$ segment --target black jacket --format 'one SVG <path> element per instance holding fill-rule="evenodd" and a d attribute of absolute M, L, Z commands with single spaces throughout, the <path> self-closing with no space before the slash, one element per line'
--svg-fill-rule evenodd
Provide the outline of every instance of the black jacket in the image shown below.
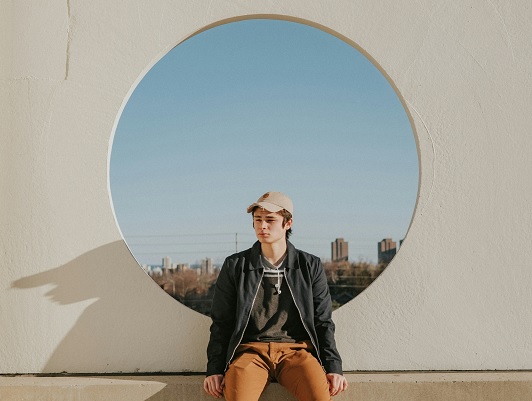
<path fill-rule="evenodd" d="M 248 322 L 254 300 L 263 275 L 263 269 L 260 263 L 261 245 L 257 241 L 252 248 L 228 257 L 225 261 L 215 286 L 215 291 L 211 313 L 212 322 L 210 330 L 210 338 L 207 350 L 208 361 L 207 368 L 207 376 L 224 373 L 232 359 L 235 351 L 241 341 Z M 288 241 L 287 263 L 285 274 L 286 280 L 303 323 L 315 348 L 315 355 L 327 373 L 342 373 L 341 359 L 336 347 L 334 336 L 335 327 L 331 317 L 332 309 L 330 296 L 325 273 L 319 258 L 296 248 Z"/>

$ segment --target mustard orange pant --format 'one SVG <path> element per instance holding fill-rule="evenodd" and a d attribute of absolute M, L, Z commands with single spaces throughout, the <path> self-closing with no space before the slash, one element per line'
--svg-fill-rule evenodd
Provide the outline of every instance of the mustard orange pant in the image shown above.
<path fill-rule="evenodd" d="M 224 395 L 227 401 L 257 401 L 263 391 L 270 382 L 275 380 L 286 388 L 300 401 L 330 401 L 329 387 L 325 372 L 317 360 L 311 353 L 312 346 L 309 341 L 294 343 L 277 343 L 255 342 L 242 344 L 237 348 L 234 358 L 225 375 L 225 382 Z"/>

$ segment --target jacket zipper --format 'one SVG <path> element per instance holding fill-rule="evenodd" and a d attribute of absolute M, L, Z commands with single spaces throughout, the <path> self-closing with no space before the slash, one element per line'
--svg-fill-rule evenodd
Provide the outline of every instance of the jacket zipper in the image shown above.
<path fill-rule="evenodd" d="M 294 303 L 299 313 L 301 321 L 313 345 L 316 352 L 317 358 L 321 366 L 323 367 L 323 364 L 320 358 L 319 354 L 319 350 L 310 332 L 305 323 L 299 307 L 296 301 L 291 288 L 287 275 L 285 275 L 285 279 L 287 283 L 290 292 Z"/>
<path fill-rule="evenodd" d="M 247 319 L 246 324 L 242 332 L 242 334 L 237 344 L 234 348 L 231 356 L 226 364 L 225 371 L 228 369 L 229 365 L 235 354 L 236 350 L 240 344 L 242 340 L 249 322 L 252 310 L 254 304 L 264 275 L 264 270 L 263 268 L 260 279 L 257 286 L 255 293 L 249 312 Z"/>

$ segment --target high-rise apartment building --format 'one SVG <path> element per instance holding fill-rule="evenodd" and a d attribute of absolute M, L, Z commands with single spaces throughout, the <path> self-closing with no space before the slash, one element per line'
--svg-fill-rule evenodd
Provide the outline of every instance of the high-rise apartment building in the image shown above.
<path fill-rule="evenodd" d="M 390 238 L 386 238 L 378 243 L 378 263 L 388 263 L 392 260 L 395 255 L 397 251 L 396 242 Z"/>
<path fill-rule="evenodd" d="M 342 238 L 338 238 L 333 242 L 331 244 L 331 258 L 332 262 L 348 261 L 348 242 L 344 241 L 344 239 Z"/>
<path fill-rule="evenodd" d="M 162 268 L 165 269 L 171 269 L 172 267 L 171 258 L 168 256 L 162 258 Z"/>
<path fill-rule="evenodd" d="M 211 258 L 206 258 L 202 260 L 201 274 L 204 275 L 209 275 L 214 273 L 214 267 L 213 262 Z"/>
<path fill-rule="evenodd" d="M 178 272 L 184 272 L 184 271 L 189 269 L 189 268 L 188 264 L 187 264 L 180 263 L 175 265 L 175 270 Z"/>

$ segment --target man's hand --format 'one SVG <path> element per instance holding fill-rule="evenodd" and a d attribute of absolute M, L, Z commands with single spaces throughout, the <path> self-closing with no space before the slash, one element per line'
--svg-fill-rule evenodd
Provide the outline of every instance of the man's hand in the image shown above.
<path fill-rule="evenodd" d="M 345 390 L 347 387 L 347 382 L 346 378 L 342 375 L 335 373 L 327 373 L 326 376 L 329 383 L 329 391 L 331 396 L 334 396 Z"/>
<path fill-rule="evenodd" d="M 207 376 L 204 380 L 204 390 L 209 394 L 216 398 L 220 398 L 223 397 L 224 380 L 224 376 L 220 374 L 214 374 L 216 375 Z"/>

